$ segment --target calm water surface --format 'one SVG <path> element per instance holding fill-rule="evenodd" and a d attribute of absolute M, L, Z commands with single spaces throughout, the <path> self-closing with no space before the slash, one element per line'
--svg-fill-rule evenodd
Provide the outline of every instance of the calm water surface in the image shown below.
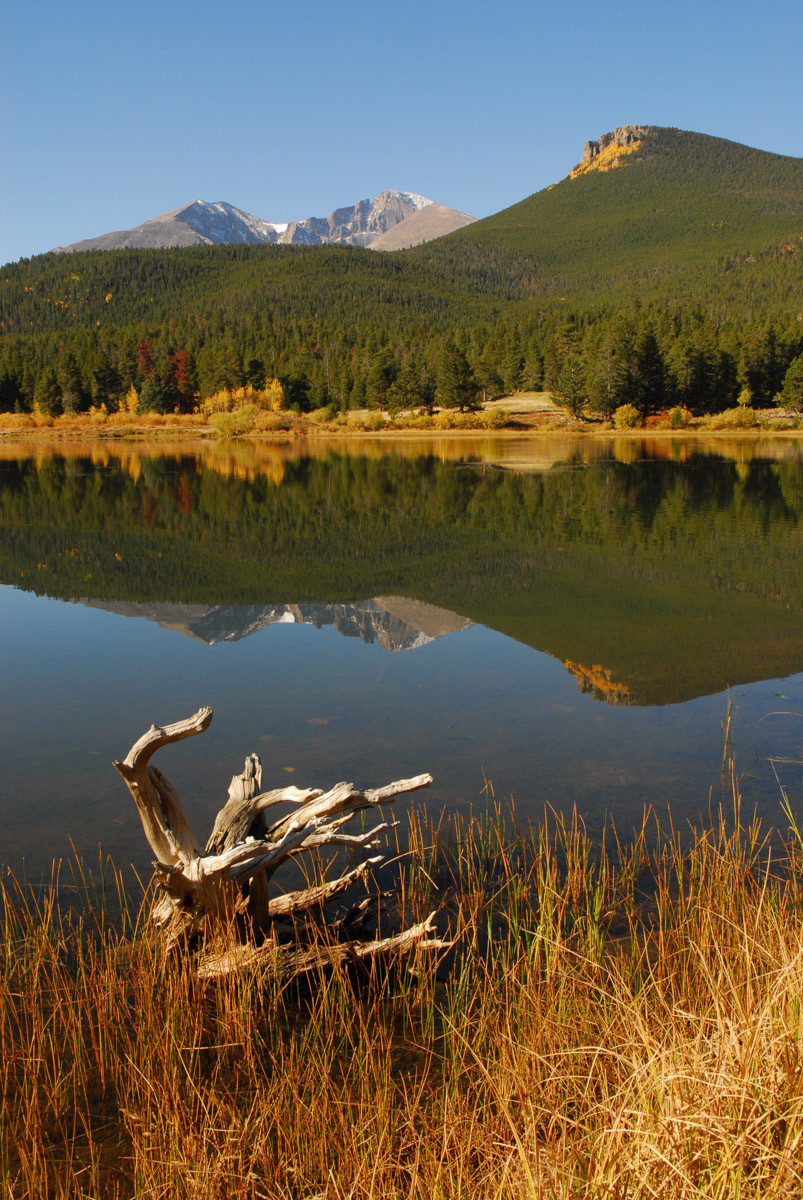
<path fill-rule="evenodd" d="M 723 722 L 729 697 L 735 708 L 734 741 L 747 804 L 771 823 L 780 821 L 780 789 L 769 757 L 797 760 L 803 735 L 803 653 L 800 557 L 801 458 L 795 443 L 702 447 L 684 443 L 530 441 L 373 445 L 301 451 L 293 447 L 175 449 L 100 445 L 41 451 L 5 445 L 0 451 L 0 784 L 3 864 L 37 873 L 74 844 L 83 855 L 102 848 L 142 869 L 150 859 L 131 799 L 111 766 L 150 723 L 176 720 L 208 702 L 216 711 L 210 731 L 159 756 L 204 837 L 246 752 L 260 752 L 266 786 L 326 784 L 345 777 L 367 786 L 428 769 L 437 781 L 425 800 L 431 809 L 484 807 L 488 780 L 524 819 L 576 804 L 593 830 L 610 816 L 625 833 L 649 804 L 683 824 L 720 797 Z M 803 811 L 800 763 L 783 762 L 775 768 L 795 807 Z"/>

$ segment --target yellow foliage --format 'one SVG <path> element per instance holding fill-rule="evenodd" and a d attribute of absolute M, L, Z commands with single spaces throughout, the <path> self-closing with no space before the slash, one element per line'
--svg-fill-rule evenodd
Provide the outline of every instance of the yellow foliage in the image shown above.
<path fill-rule="evenodd" d="M 506 410 L 498 408 L 496 409 L 489 409 L 482 412 L 479 417 L 480 422 L 483 428 L 494 430 L 504 428 L 510 420 L 511 414 Z"/>
<path fill-rule="evenodd" d="M 584 174 L 596 171 L 605 172 L 622 165 L 622 159 L 641 148 L 643 141 L 638 139 L 627 146 L 623 147 L 611 143 L 600 150 L 590 162 L 578 164 L 569 174 L 567 178 L 572 179 Z"/>
<path fill-rule="evenodd" d="M 20 429 L 31 428 L 35 423 L 33 417 L 27 413 L 0 413 L 0 429 Z"/>
<path fill-rule="evenodd" d="M 710 416 L 704 422 L 707 427 L 714 430 L 725 429 L 736 429 L 753 428 L 759 423 L 754 409 L 746 404 L 739 407 L 728 409 Z"/>
<path fill-rule="evenodd" d="M 583 694 L 592 694 L 596 698 L 615 705 L 630 704 L 630 688 L 627 683 L 615 681 L 610 670 L 598 664 L 588 667 L 567 659 L 564 664 L 577 681 L 579 689 Z"/>
<path fill-rule="evenodd" d="M 45 427 L 49 428 L 53 426 L 54 422 L 53 417 L 43 412 L 38 402 L 34 402 L 33 409 L 33 416 L 34 424 L 38 427 Z"/>
<path fill-rule="evenodd" d="M 235 389 L 223 389 L 203 399 L 200 407 L 207 418 L 219 413 L 229 413 L 244 407 L 251 406 L 261 409 L 280 411 L 286 406 L 286 395 L 282 384 L 277 378 L 268 379 L 264 389 L 258 389 L 249 384 Z"/>
<path fill-rule="evenodd" d="M 274 411 L 282 411 L 286 406 L 286 396 L 284 387 L 277 378 L 271 378 L 266 381 L 265 389 L 263 393 L 267 400 L 270 408 Z"/>
<path fill-rule="evenodd" d="M 123 410 L 129 413 L 137 413 L 139 409 L 139 396 L 133 383 L 127 392 L 122 405 Z"/>
<path fill-rule="evenodd" d="M 617 429 L 625 428 L 627 429 L 639 427 L 642 423 L 640 414 L 637 408 L 633 405 L 628 403 L 620 406 L 615 410 L 614 417 L 614 424 Z"/>
<path fill-rule="evenodd" d="M 231 411 L 232 406 L 231 401 L 231 392 L 227 389 L 223 389 L 203 399 L 201 407 L 206 416 L 210 416 L 218 412 L 226 412 Z"/>

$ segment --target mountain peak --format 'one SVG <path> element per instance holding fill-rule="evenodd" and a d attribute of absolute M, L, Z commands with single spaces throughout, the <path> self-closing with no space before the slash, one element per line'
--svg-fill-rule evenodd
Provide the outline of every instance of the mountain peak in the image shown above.
<path fill-rule="evenodd" d="M 652 127 L 641 125 L 625 125 L 603 134 L 596 140 L 586 141 L 580 162 L 570 173 L 568 178 L 572 179 L 592 171 L 607 171 L 622 165 L 626 158 L 642 147 L 644 141 L 652 131 Z"/>
<path fill-rule="evenodd" d="M 184 205 L 151 219 L 134 228 L 110 233 L 55 249 L 69 251 L 131 248 L 167 248 L 179 246 L 236 243 L 300 244 L 313 245 L 332 244 L 368 246 L 410 218 L 427 211 L 449 214 L 455 210 L 444 209 L 429 198 L 414 192 L 388 189 L 371 198 L 331 211 L 328 216 L 281 222 L 267 221 L 222 200 L 209 202 L 196 198 Z M 459 227 L 467 221 L 463 214 L 455 213 L 454 218 L 441 216 L 436 236 Z M 429 238 L 418 229 L 404 244 Z"/>
<path fill-rule="evenodd" d="M 373 205 L 378 206 L 399 201 L 413 205 L 417 212 L 436 203 L 433 200 L 416 193 L 398 190 L 389 189 L 381 192 L 374 198 Z"/>
<path fill-rule="evenodd" d="M 567 177 L 503 211 L 452 234 L 452 246 L 463 240 L 530 258 L 534 265 L 533 286 L 537 294 L 563 296 L 636 288 L 656 294 L 670 287 L 668 277 L 685 275 L 696 289 L 705 273 L 721 273 L 741 262 L 754 262 L 759 254 L 777 258 L 786 254 L 785 246 L 798 246 L 803 210 L 803 159 L 782 156 L 707 134 L 656 125 L 623 125 L 587 143 L 581 162 Z M 797 257 L 792 258 L 790 269 L 778 274 L 778 285 L 786 288 L 790 303 L 797 306 Z"/>
<path fill-rule="evenodd" d="M 434 204 L 432 200 L 415 193 L 395 190 L 385 190 L 372 199 L 364 199 L 351 206 L 335 209 L 326 218 L 314 217 L 299 221 L 290 222 L 285 232 L 278 240 L 287 243 L 318 244 L 340 244 L 368 246 L 385 232 L 421 210 Z"/>

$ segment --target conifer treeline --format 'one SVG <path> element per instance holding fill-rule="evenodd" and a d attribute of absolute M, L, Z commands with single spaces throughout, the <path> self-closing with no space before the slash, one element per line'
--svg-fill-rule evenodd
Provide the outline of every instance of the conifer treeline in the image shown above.
<path fill-rule="evenodd" d="M 528 281 L 528 263 L 501 252 L 474 261 L 471 256 L 436 255 L 434 260 L 343 248 L 210 247 L 185 251 L 132 251 L 44 257 L 6 267 L 0 287 L 0 411 L 85 411 L 93 405 L 119 409 L 133 386 L 141 411 L 191 412 L 202 399 L 219 391 L 281 379 L 289 405 L 302 411 L 329 405 L 334 409 L 461 403 L 469 393 L 488 398 L 520 389 L 548 389 L 576 410 L 585 404 L 604 417 L 629 402 L 643 415 L 675 403 L 698 413 L 721 411 L 739 400 L 763 407 L 781 395 L 791 405 L 803 402 L 803 333 L 799 320 L 783 306 L 748 303 L 706 307 L 688 304 L 642 305 L 613 295 L 607 307 L 535 299 Z M 469 370 L 469 385 L 451 392 L 444 381 Z"/>

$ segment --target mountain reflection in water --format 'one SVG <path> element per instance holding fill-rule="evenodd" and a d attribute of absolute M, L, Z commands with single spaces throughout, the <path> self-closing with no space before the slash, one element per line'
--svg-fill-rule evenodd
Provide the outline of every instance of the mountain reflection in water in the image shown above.
<path fill-rule="evenodd" d="M 277 624 L 310 624 L 319 629 L 330 625 L 342 636 L 358 638 L 368 644 L 377 644 L 392 653 L 420 648 L 438 638 L 471 627 L 472 621 L 446 610 L 404 597 L 377 597 L 369 600 L 347 604 L 234 605 L 205 607 L 198 605 L 130 603 L 81 600 L 81 604 L 125 617 L 154 621 L 163 628 L 195 639 L 210 646 L 223 642 L 236 642 Z M 598 665 L 587 667 L 567 659 L 564 665 L 577 682 L 580 692 L 614 705 L 633 704 L 629 686 L 612 678 L 610 670 Z"/>
<path fill-rule="evenodd" d="M 98 604 L 193 605 L 202 609 L 189 623 L 226 621 L 205 613 L 243 605 L 254 611 L 253 621 L 274 621 L 276 608 L 370 631 L 395 615 L 370 597 L 398 597 L 456 614 L 456 620 L 483 624 L 566 663 L 582 690 L 613 703 L 666 704 L 720 691 L 735 683 L 786 675 L 803 667 L 800 555 L 801 463 L 798 443 L 722 443 L 715 455 L 692 442 L 615 439 L 599 442 L 491 440 L 469 459 L 459 442 L 444 442 L 438 455 L 415 456 L 416 443 L 369 443 L 361 456 L 323 447 L 313 454 L 291 446 L 203 447 L 202 452 L 148 455 L 139 447 L 96 446 L 91 455 L 62 449 L 0 460 L 0 581 L 52 596 L 91 599 Z"/>
<path fill-rule="evenodd" d="M 83 604 L 128 617 L 138 617 L 157 622 L 162 627 L 194 638 L 208 645 L 238 641 L 275 624 L 311 624 L 318 628 L 333 626 L 342 636 L 357 637 L 369 644 L 377 643 L 388 651 L 396 652 L 418 648 L 441 636 L 470 627 L 470 621 L 446 610 L 402 597 L 378 597 L 353 604 L 224 605 L 211 607 L 184 605 L 119 603 L 84 600 Z"/>
<path fill-rule="evenodd" d="M 436 445 L 365 443 L 359 447 L 213 446 L 147 454 L 142 444 L 23 449 L 0 445 L 0 585 L 0 679 L 0 738 L 8 857 L 15 862 L 37 842 L 52 854 L 53 834 L 135 855 L 141 837 L 108 765 L 153 721 L 170 721 L 210 702 L 217 712 L 211 733 L 170 754 L 185 772 L 184 782 L 214 813 L 230 777 L 251 749 L 266 755 L 266 778 L 306 785 L 349 777 L 366 786 L 426 769 L 438 780 L 428 803 L 458 806 L 476 802 L 482 771 L 525 815 L 577 802 L 592 827 L 608 812 L 627 825 L 646 804 L 670 805 L 679 818 L 704 806 L 720 775 L 726 688 L 738 706 L 737 751 L 795 758 L 800 726 L 781 714 L 803 709 L 803 600 L 799 550 L 803 481 L 799 443 L 677 442 L 499 439 L 463 446 L 456 438 Z M 768 814 L 777 813 L 778 789 L 768 763 L 758 761 L 748 795 Z M 33 727 L 45 730 L 33 763 L 27 749 Z M 54 824 L 51 782 L 58 777 L 60 819 Z"/>

